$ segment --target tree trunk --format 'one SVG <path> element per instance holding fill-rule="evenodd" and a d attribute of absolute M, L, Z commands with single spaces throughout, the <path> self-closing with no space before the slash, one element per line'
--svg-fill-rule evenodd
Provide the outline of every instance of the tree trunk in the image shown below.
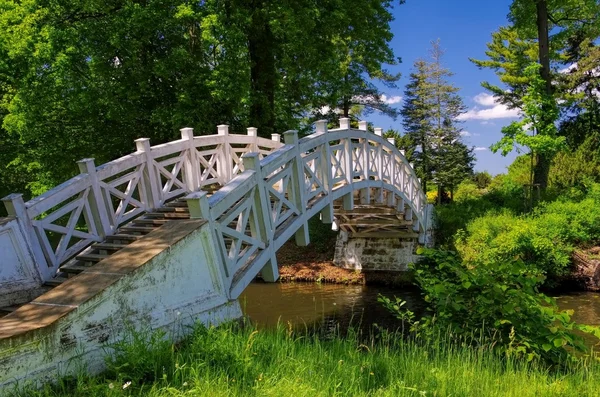
<path fill-rule="evenodd" d="M 272 133 L 275 133 L 275 96 L 276 78 L 275 55 L 275 42 L 262 1 L 257 1 L 250 9 L 252 15 L 248 33 L 248 46 L 250 61 L 250 74 L 251 80 L 249 125 L 258 128 L 258 134 L 263 137 L 270 138 Z"/>
<path fill-rule="evenodd" d="M 547 0 L 537 0 L 536 4 L 537 20 L 538 38 L 539 50 L 540 74 L 545 83 L 546 94 L 552 95 L 552 85 L 550 73 L 549 42 L 548 17 Z M 545 192 L 548 182 L 548 178 L 551 159 L 549 155 L 542 153 L 537 154 L 536 164 L 534 168 L 534 183 L 539 185 L 541 191 Z M 542 120 L 542 123 L 552 123 L 552 120 Z"/>

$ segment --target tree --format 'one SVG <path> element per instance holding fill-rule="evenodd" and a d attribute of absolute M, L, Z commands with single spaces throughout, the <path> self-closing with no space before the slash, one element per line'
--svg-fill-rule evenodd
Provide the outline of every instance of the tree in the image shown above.
<path fill-rule="evenodd" d="M 407 153 L 409 160 L 414 161 L 416 172 L 422 180 L 424 190 L 426 190 L 428 182 L 434 181 L 438 186 L 438 197 L 443 196 L 444 187 L 449 188 L 451 193 L 458 184 L 472 172 L 473 160 L 473 151 L 460 142 L 460 129 L 458 116 L 466 111 L 457 89 L 448 80 L 453 75 L 451 71 L 444 67 L 442 62 L 443 52 L 438 41 L 432 43 L 431 61 L 417 60 L 405 91 L 404 104 L 401 111 L 404 127 L 408 137 L 404 143 L 408 144 Z"/>
<path fill-rule="evenodd" d="M 472 179 L 478 189 L 485 189 L 490 185 L 492 181 L 492 176 L 486 171 L 482 171 L 484 172 L 478 172 L 474 173 Z"/>
<path fill-rule="evenodd" d="M 585 39 L 594 41 L 600 33 L 600 25 L 598 21 L 600 6 L 596 0 L 513 0 L 510 8 L 509 19 L 513 24 L 509 27 L 502 28 L 494 34 L 486 52 L 490 59 L 485 61 L 474 61 L 478 66 L 492 68 L 511 89 L 507 91 L 484 82 L 483 86 L 491 90 L 501 102 L 513 107 L 520 107 L 524 93 L 522 85 L 526 82 L 520 78 L 528 65 L 533 59 L 532 49 L 538 50 L 535 58 L 540 66 L 538 71 L 543 82 L 544 92 L 547 98 L 561 95 L 555 92 L 555 68 L 557 63 L 568 61 L 567 49 L 575 47 Z M 548 176 L 552 152 L 539 152 L 535 154 L 534 182 L 544 190 L 547 186 Z M 539 124 L 545 132 L 553 127 L 549 126 L 555 122 L 553 107 L 548 99 L 543 106 L 551 106 L 540 114 Z M 509 60 L 520 60 L 515 63 Z"/>
<path fill-rule="evenodd" d="M 491 146 L 493 152 L 501 151 L 504 156 L 512 151 L 515 145 L 526 146 L 531 152 L 533 168 L 533 184 L 537 184 L 542 190 L 546 187 L 535 180 L 535 174 L 541 172 L 538 166 L 541 159 L 550 159 L 564 146 L 565 138 L 558 135 L 555 123 L 558 117 L 558 108 L 553 97 L 547 93 L 545 83 L 539 74 L 540 64 L 533 63 L 525 69 L 525 77 L 529 79 L 529 83 L 522 98 L 522 107 L 523 115 L 522 119 L 502 128 L 503 136 L 500 141 Z"/>
<path fill-rule="evenodd" d="M 94 157 L 99 164 L 134 150 L 133 140 L 142 136 L 150 138 L 154 144 L 176 139 L 182 126 L 194 127 L 197 133 L 213 133 L 217 124 L 229 123 L 234 131 L 249 126 L 258 127 L 262 136 L 300 126 L 300 117 L 325 105 L 340 106 L 340 98 L 349 98 L 365 107 L 391 111 L 370 79 L 381 79 L 393 85 L 395 76 L 385 71 L 383 65 L 397 61 L 390 46 L 391 0 L 328 0 L 320 2 L 301 0 L 220 1 L 148 0 L 143 2 L 82 0 L 78 1 L 0 0 L 0 115 L 6 136 L 0 137 L 0 143 L 20 148 L 0 155 L 0 169 L 10 164 L 18 168 L 31 193 L 38 194 L 73 175 L 77 169 L 74 162 L 84 157 Z"/>
<path fill-rule="evenodd" d="M 416 173 L 421 178 L 424 191 L 427 191 L 427 183 L 432 180 L 432 169 L 430 163 L 430 155 L 432 131 L 432 118 L 434 114 L 434 110 L 432 90 L 432 84 L 430 80 L 429 64 L 424 60 L 420 59 L 415 62 L 413 69 L 409 77 L 409 81 L 404 92 L 404 100 L 401 112 L 406 139 L 406 154 L 408 159 L 414 163 Z"/>

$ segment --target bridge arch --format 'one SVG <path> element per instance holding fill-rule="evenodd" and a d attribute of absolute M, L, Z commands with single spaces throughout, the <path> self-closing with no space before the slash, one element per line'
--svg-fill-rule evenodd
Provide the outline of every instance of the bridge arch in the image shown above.
<path fill-rule="evenodd" d="M 74 261 L 97 260 L 96 249 L 112 245 L 101 243 L 114 238 L 125 238 L 124 229 L 147 234 L 144 222 L 156 225 L 153 219 L 140 219 L 175 199 L 185 197 L 191 218 L 204 218 L 210 222 L 213 242 L 218 249 L 224 281 L 230 298 L 235 299 L 260 270 L 267 281 L 278 278 L 275 253 L 293 235 L 301 246 L 309 243 L 307 220 L 319 213 L 326 224 L 334 221 L 334 203 L 340 202 L 344 211 L 353 211 L 355 193 L 363 204 L 378 203 L 396 209 L 398 215 L 409 221 L 422 243 L 430 224 L 431 211 L 412 166 L 391 140 L 382 138 L 382 129 L 376 128 L 374 133 L 367 131 L 367 122 L 360 122 L 358 129 L 350 128 L 349 119 L 342 118 L 339 128 L 328 130 L 325 121 L 316 122 L 316 133 L 299 139 L 297 131 L 285 131 L 282 144 L 276 133 L 271 140 L 258 137 L 256 128 L 248 128 L 248 135 L 230 134 L 227 125 L 218 126 L 218 135 L 194 136 L 192 128 L 181 129 L 182 139 L 151 147 L 147 137 L 136 140 L 137 152 L 97 167 L 92 158 L 78 161 L 80 175 L 25 203 L 18 193 L 2 198 L 12 220 L 6 225 L 20 230 L 23 239 L 12 239 L 13 251 L 31 253 L 31 277 L 46 283 L 54 278 L 61 267 Z M 211 195 L 205 191 L 215 186 L 220 188 Z"/>
<path fill-rule="evenodd" d="M 431 211 L 412 166 L 390 140 L 383 139 L 380 128 L 374 134 L 367 131 L 366 122 L 361 122 L 360 129 L 350 129 L 349 119 L 342 119 L 339 129 L 327 130 L 325 121 L 317 122 L 315 134 L 299 139 L 296 130 L 283 133 L 285 144 L 260 160 L 259 152 L 247 152 L 242 157 L 243 171 L 211 196 L 204 192 L 195 192 L 186 197 L 191 217 L 207 219 L 211 224 L 215 241 L 219 248 L 226 285 L 230 286 L 230 298 L 237 298 L 260 270 L 267 281 L 275 281 L 278 276 L 275 252 L 294 234 L 298 245 L 309 244 L 308 219 L 320 213 L 324 222 L 333 223 L 333 203 L 341 199 L 345 211 L 353 211 L 355 191 L 359 194 L 361 203 L 377 202 L 393 208 L 412 224 L 422 243 L 429 228 Z"/>

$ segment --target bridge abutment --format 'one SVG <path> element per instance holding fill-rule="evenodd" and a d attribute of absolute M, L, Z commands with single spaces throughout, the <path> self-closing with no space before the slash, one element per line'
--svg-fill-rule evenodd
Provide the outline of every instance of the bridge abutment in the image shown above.
<path fill-rule="evenodd" d="M 89 375 L 103 370 L 105 356 L 111 352 L 111 343 L 126 339 L 134 332 L 150 332 L 163 329 L 170 340 L 178 341 L 193 329 L 189 327 L 197 322 L 214 325 L 242 317 L 239 301 L 229 299 L 210 224 L 203 220 L 181 220 L 170 223 L 152 232 L 89 269 L 18 309 L 9 316 L 0 319 L 0 389 L 13 385 L 53 383 L 63 376 L 76 374 L 83 369 Z"/>
<path fill-rule="evenodd" d="M 365 238 L 361 237 L 355 238 L 349 237 L 349 233 L 341 230 L 337 237 L 334 260 L 334 265 L 347 269 L 362 271 L 408 271 L 408 264 L 413 263 L 418 259 L 416 252 L 418 245 L 418 241 L 416 237 L 404 238 Z"/>

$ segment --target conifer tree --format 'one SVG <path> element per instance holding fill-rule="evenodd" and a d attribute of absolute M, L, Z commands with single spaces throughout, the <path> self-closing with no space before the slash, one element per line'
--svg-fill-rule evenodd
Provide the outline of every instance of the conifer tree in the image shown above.
<path fill-rule="evenodd" d="M 420 60 L 416 62 L 405 91 L 405 100 L 401 113 L 403 117 L 403 125 L 408 137 L 405 141 L 411 146 L 407 152 L 409 160 L 414 162 L 417 174 L 422 180 L 423 187 L 426 191 L 428 182 L 434 181 L 438 186 L 440 198 L 445 187 L 452 191 L 463 179 L 472 173 L 473 161 L 472 149 L 470 149 L 460 141 L 461 126 L 457 116 L 465 112 L 465 107 L 458 93 L 458 88 L 452 85 L 449 81 L 453 74 L 450 70 L 443 66 L 442 60 L 443 54 L 439 41 L 432 42 L 431 61 Z"/>

